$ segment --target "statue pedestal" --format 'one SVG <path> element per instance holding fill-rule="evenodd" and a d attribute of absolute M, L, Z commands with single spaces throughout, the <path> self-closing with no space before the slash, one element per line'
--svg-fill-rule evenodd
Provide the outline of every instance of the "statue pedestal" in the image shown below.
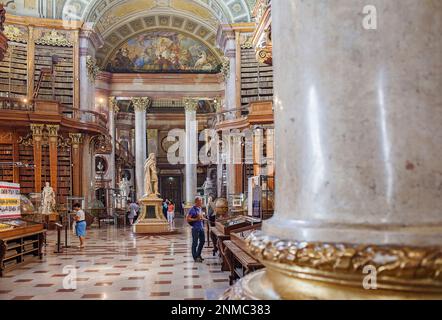
<path fill-rule="evenodd" d="M 162 212 L 162 199 L 154 196 L 144 197 L 140 200 L 141 214 L 139 218 L 133 227 L 133 232 L 137 234 L 159 234 L 170 233 L 169 225 L 167 221 Z"/>

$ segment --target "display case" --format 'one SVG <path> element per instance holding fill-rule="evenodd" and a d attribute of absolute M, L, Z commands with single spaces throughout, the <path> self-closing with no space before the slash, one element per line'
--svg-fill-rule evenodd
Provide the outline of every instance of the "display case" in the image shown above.
<path fill-rule="evenodd" d="M 24 220 L 20 218 L 13 219 L 4 219 L 0 220 L 0 276 L 3 276 L 3 273 L 30 261 L 36 257 L 42 258 L 42 249 L 44 241 L 44 236 L 45 232 L 43 224 Z"/>
<path fill-rule="evenodd" d="M 230 235 L 231 231 L 240 228 L 252 225 L 253 223 L 247 217 L 243 216 L 235 216 L 235 217 L 219 220 L 215 222 L 216 227 L 222 234 L 226 235 Z"/>

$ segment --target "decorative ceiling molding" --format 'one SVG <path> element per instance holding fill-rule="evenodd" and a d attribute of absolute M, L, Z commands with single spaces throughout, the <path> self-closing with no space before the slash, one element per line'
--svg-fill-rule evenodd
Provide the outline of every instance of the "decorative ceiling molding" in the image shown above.
<path fill-rule="evenodd" d="M 193 14 L 197 15 L 200 10 L 204 9 L 209 12 L 219 23 L 251 22 L 251 10 L 256 0 L 164 0 L 74 0 L 68 0 L 63 2 L 59 18 L 66 20 L 83 20 L 89 22 L 98 22 L 108 11 L 123 5 L 129 10 L 131 6 L 139 9 L 139 4 L 142 4 L 142 8 L 148 7 L 155 8 L 169 8 L 178 7 L 193 10 Z"/>

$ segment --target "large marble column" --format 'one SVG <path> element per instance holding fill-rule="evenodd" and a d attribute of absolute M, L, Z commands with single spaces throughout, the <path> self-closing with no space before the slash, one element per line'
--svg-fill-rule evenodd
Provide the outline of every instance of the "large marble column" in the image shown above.
<path fill-rule="evenodd" d="M 363 0 L 346 1 L 338 0 L 319 1 L 279 0 L 272 2 L 274 53 L 276 170 L 276 210 L 274 218 L 263 223 L 263 234 L 252 237 L 249 244 L 252 253 L 267 266 L 267 270 L 249 276 L 232 292 L 250 297 L 343 299 L 362 298 L 442 298 L 442 187 L 442 90 L 442 23 L 442 5 L 430 0 L 373 0 L 368 8 Z M 377 29 L 372 29 L 377 19 Z"/>
<path fill-rule="evenodd" d="M 116 128 L 115 121 L 117 114 L 119 110 L 117 101 L 116 97 L 109 97 L 109 121 L 108 119 L 109 127 L 109 133 L 111 137 L 112 145 L 112 151 L 110 155 L 109 168 L 109 173 L 111 181 L 111 188 L 116 188 L 116 165 L 115 161 L 116 141 Z"/>
<path fill-rule="evenodd" d="M 197 174 L 198 152 L 198 128 L 196 120 L 196 113 L 198 105 L 198 99 L 185 99 L 185 128 L 186 132 L 185 141 L 185 200 L 187 207 L 193 204 L 197 191 Z"/>
<path fill-rule="evenodd" d="M 99 72 L 95 57 L 95 53 L 104 43 L 100 35 L 94 32 L 92 24 L 90 22 L 86 22 L 79 34 L 79 85 L 81 93 L 79 97 L 80 108 L 84 110 L 95 110 L 95 82 Z"/>
<path fill-rule="evenodd" d="M 144 97 L 142 98 L 133 98 L 132 101 L 134 107 L 135 113 L 135 158 L 136 162 L 135 169 L 136 189 L 137 199 L 140 199 L 144 194 L 144 164 L 147 158 L 147 138 L 146 140 L 147 135 L 146 112 L 150 102 L 150 98 Z"/>

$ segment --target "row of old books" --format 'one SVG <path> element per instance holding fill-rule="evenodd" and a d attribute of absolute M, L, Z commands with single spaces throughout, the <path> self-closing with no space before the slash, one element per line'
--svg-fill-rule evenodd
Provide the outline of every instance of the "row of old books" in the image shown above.
<path fill-rule="evenodd" d="M 4 58 L 0 63 L 0 92 L 2 96 L 17 97 L 25 97 L 27 93 L 27 45 L 21 43 L 9 42 L 7 52 Z"/>

